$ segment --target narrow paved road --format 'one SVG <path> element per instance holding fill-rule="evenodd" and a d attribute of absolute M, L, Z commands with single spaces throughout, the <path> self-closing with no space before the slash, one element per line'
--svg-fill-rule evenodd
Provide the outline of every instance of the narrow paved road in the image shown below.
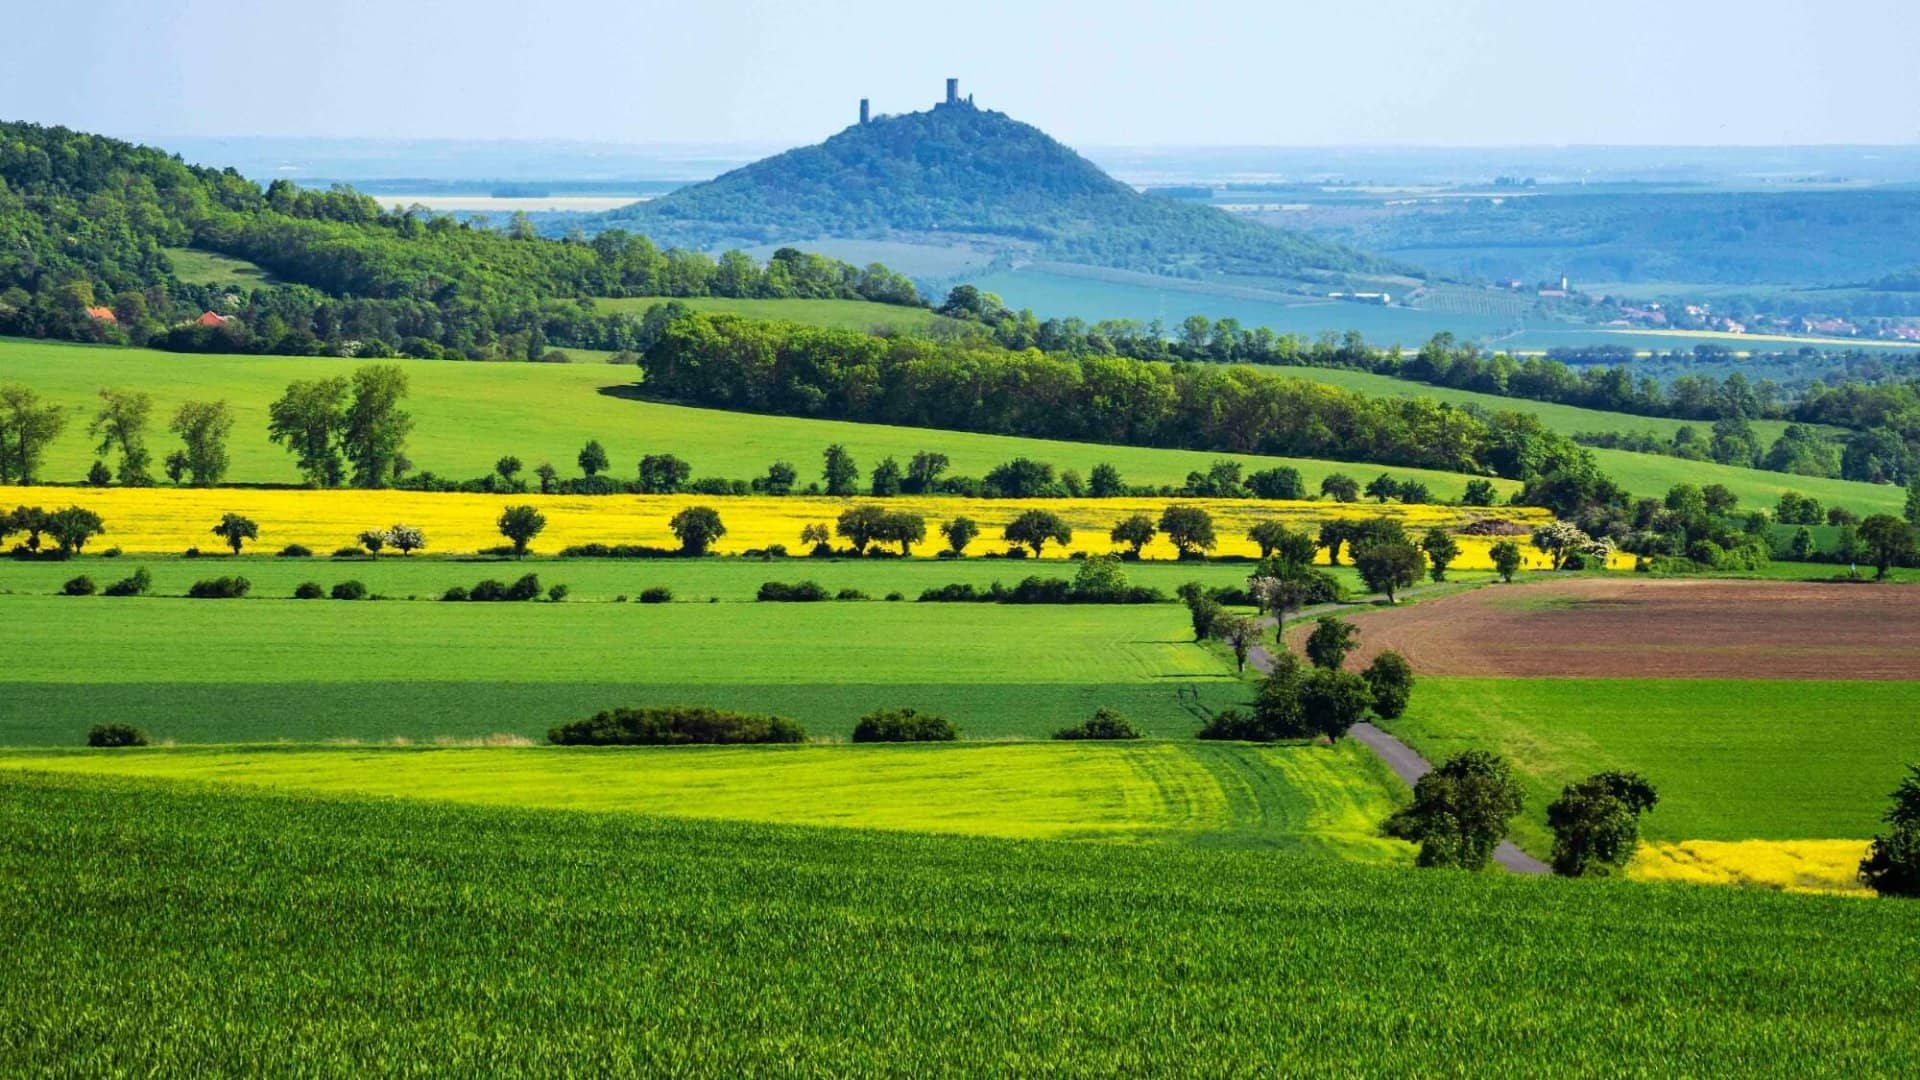
<path fill-rule="evenodd" d="M 1411 787 L 1433 768 L 1432 764 L 1405 743 L 1369 722 L 1361 722 L 1351 727 L 1349 734 L 1382 758 L 1402 781 Z M 1493 855 L 1496 863 L 1513 873 L 1540 875 L 1551 873 L 1548 865 L 1511 842 L 1502 840 Z M 1249 652 L 1249 663 L 1263 673 L 1270 673 L 1274 665 L 1273 654 L 1263 645 L 1256 645 Z M 1293 619 L 1313 618 L 1350 605 L 1330 603 L 1302 610 Z M 1436 585 L 1401 593 L 1403 598 L 1448 586 Z M 1269 627 L 1276 625 L 1272 616 L 1261 619 L 1262 626 Z"/>

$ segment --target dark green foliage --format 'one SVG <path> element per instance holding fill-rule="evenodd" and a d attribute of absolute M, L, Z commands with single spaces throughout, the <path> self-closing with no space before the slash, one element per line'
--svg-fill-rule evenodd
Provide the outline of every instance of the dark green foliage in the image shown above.
<path fill-rule="evenodd" d="M 1864 519 L 1858 527 L 1859 539 L 1865 546 L 1868 559 L 1876 568 L 1876 580 L 1884 580 L 1893 565 L 1909 565 L 1916 559 L 1916 544 L 1914 527 L 1902 519 L 1886 514 L 1875 514 Z"/>
<path fill-rule="evenodd" d="M 497 529 L 511 542 L 515 556 L 523 556 L 530 542 L 543 531 L 546 523 L 545 515 L 532 505 L 515 505 L 504 508 L 497 521 Z"/>
<path fill-rule="evenodd" d="M 1410 664 L 1401 654 L 1392 650 L 1382 650 L 1361 674 L 1366 681 L 1372 694 L 1372 710 L 1381 718 L 1390 720 L 1401 716 L 1410 700 L 1415 681 L 1414 673 Z"/>
<path fill-rule="evenodd" d="M 1460 503 L 1466 506 L 1491 507 L 1497 499 L 1497 492 L 1492 482 L 1483 478 L 1475 478 L 1467 482 Z"/>
<path fill-rule="evenodd" d="M 674 594 L 671 588 L 663 586 L 654 586 L 642 589 L 638 596 L 638 602 L 645 604 L 658 604 L 672 602 Z"/>
<path fill-rule="evenodd" d="M 93 726 L 87 733 L 87 746 L 97 748 L 111 748 L 140 747 L 149 745 L 149 739 L 145 732 L 137 727 L 123 723 L 107 723 Z"/>
<path fill-rule="evenodd" d="M 251 583 L 243 576 L 233 575 L 197 581 L 191 585 L 187 595 L 192 598 L 211 599 L 231 599 L 244 597 L 250 589 Z"/>
<path fill-rule="evenodd" d="M 792 584 L 770 581 L 762 584 L 757 591 L 756 600 L 764 602 L 814 602 L 825 601 L 831 598 L 831 593 L 814 581 L 803 581 Z"/>
<path fill-rule="evenodd" d="M 835 601 L 864 601 L 871 600 L 871 596 L 864 591 L 856 588 L 842 588 L 835 593 L 834 597 Z"/>
<path fill-rule="evenodd" d="M 1458 543 L 1444 527 L 1434 526 L 1427 531 L 1422 538 L 1420 546 L 1429 563 L 1431 579 L 1435 582 L 1443 582 L 1449 565 L 1462 553 Z"/>
<path fill-rule="evenodd" d="M 61 557 L 66 558 L 79 554 L 91 538 L 106 532 L 102 519 L 93 511 L 76 506 L 70 506 L 45 515 L 39 522 L 47 534 L 56 542 Z"/>
<path fill-rule="evenodd" d="M 129 576 L 108 586 L 104 591 L 104 595 L 112 597 L 129 597 L 146 595 L 152 588 L 152 576 L 146 567 L 139 567 Z"/>
<path fill-rule="evenodd" d="M 1342 666 L 1345 659 L 1358 645 L 1358 628 L 1351 623 L 1332 615 L 1324 615 L 1318 619 L 1305 644 L 1305 651 L 1308 658 L 1315 667 L 1336 670 Z"/>
<path fill-rule="evenodd" d="M 1883 819 L 1891 828 L 1874 838 L 1859 868 L 1859 875 L 1862 882 L 1883 896 L 1920 898 L 1920 765 L 1908 765 L 1908 772 L 1892 795 L 1892 802 Z"/>
<path fill-rule="evenodd" d="M 1417 864 L 1424 867 L 1450 866 L 1479 871 L 1488 865 L 1512 818 L 1521 811 L 1524 800 L 1523 789 L 1503 757 L 1486 751 L 1468 750 L 1454 756 L 1415 783 L 1412 804 L 1396 813 L 1386 824 L 1387 834 L 1421 844 Z"/>
<path fill-rule="evenodd" d="M 94 581 L 88 575 L 80 575 L 66 581 L 62 587 L 62 594 L 69 596 L 93 596 L 97 591 L 97 587 Z"/>
<path fill-rule="evenodd" d="M 537 574 L 527 573 L 509 585 L 494 579 L 484 579 L 460 596 L 454 595 L 455 590 L 449 590 L 442 600 L 465 600 L 477 602 L 522 602 L 534 600 L 541 595 L 541 587 Z"/>
<path fill-rule="evenodd" d="M 1204 508 L 1173 503 L 1163 509 L 1158 523 L 1159 529 L 1176 547 L 1181 558 L 1200 557 L 1215 547 L 1217 542 L 1211 516 Z"/>
<path fill-rule="evenodd" d="M 325 598 L 327 593 L 324 587 L 317 582 L 307 581 L 297 586 L 293 594 L 293 598 L 304 600 Z"/>
<path fill-rule="evenodd" d="M 1316 732 L 1307 725 L 1302 706 L 1302 689 L 1309 676 L 1297 658 L 1290 653 L 1282 651 L 1274 656 L 1273 668 L 1261 682 L 1251 711 L 1234 708 L 1221 710 L 1212 715 L 1195 737 L 1202 739 L 1270 742 L 1278 740 L 1310 738 Z"/>
<path fill-rule="evenodd" d="M 1300 471 L 1290 466 L 1280 466 L 1250 473 L 1246 479 L 1246 486 L 1256 497 L 1269 500 L 1300 500 L 1308 497 Z"/>
<path fill-rule="evenodd" d="M 1185 594 L 1195 641 L 1204 641 L 1212 635 L 1213 626 L 1221 617 L 1225 610 L 1220 603 L 1204 593 Z"/>
<path fill-rule="evenodd" d="M 690 506 L 682 509 L 674 515 L 670 522 L 670 528 L 681 543 L 683 554 L 696 557 L 706 554 L 712 543 L 728 532 L 717 511 L 708 506 Z"/>
<path fill-rule="evenodd" d="M 1502 540 L 1489 547 L 1489 554 L 1496 570 L 1503 581 L 1510 583 L 1523 562 L 1523 555 L 1518 545 L 1511 540 Z"/>
<path fill-rule="evenodd" d="M 958 516 L 940 526 L 941 535 L 948 541 L 948 551 L 957 556 L 963 556 L 967 547 L 979 534 L 979 526 L 968 517 Z"/>
<path fill-rule="evenodd" d="M 1337 502 L 1346 503 L 1354 502 L 1360 494 L 1360 486 L 1355 479 L 1343 473 L 1330 473 L 1321 480 L 1320 491 L 1322 496 Z"/>
<path fill-rule="evenodd" d="M 277 557 L 286 558 L 309 558 L 313 556 L 312 550 L 304 545 L 295 543 L 287 545 L 277 553 Z"/>
<path fill-rule="evenodd" d="M 330 591 L 331 598 L 335 600 L 348 601 L 358 601 L 367 599 L 369 591 L 364 583 L 356 579 L 349 579 L 335 584 Z"/>
<path fill-rule="evenodd" d="M 691 464 L 670 453 L 644 455 L 638 466 L 638 491 L 644 494 L 673 494 L 683 490 L 691 475 Z"/>
<path fill-rule="evenodd" d="M 680 549 L 656 547 L 647 545 L 629 544 L 608 545 L 598 542 L 578 545 L 572 545 L 562 549 L 557 555 L 562 558 L 619 559 L 638 559 L 675 558 L 683 554 Z M 505 553 L 512 553 L 512 548 L 507 548 Z"/>
<path fill-rule="evenodd" d="M 668 706 L 639 708 L 618 708 L 597 713 L 588 719 L 551 728 L 547 740 L 554 745 L 599 746 L 798 743 L 806 740 L 801 727 L 782 717 L 745 714 L 697 706 Z"/>
<path fill-rule="evenodd" d="M 851 735 L 852 742 L 899 742 L 954 741 L 959 737 L 952 724 L 940 715 L 919 712 L 910 707 L 905 708 L 876 710 L 861 717 Z"/>
<path fill-rule="evenodd" d="M 211 529 L 212 534 L 226 541 L 235 555 L 239 554 L 245 541 L 258 538 L 258 525 L 246 516 L 233 513 L 225 513 L 220 522 Z"/>
<path fill-rule="evenodd" d="M 1003 536 L 1009 543 L 1031 547 L 1034 557 L 1039 558 L 1047 541 L 1052 540 L 1063 546 L 1071 542 L 1073 531 L 1062 518 L 1050 511 L 1035 509 L 1024 511 L 1004 528 Z"/>
<path fill-rule="evenodd" d="M 1136 513 L 1115 524 L 1110 531 L 1109 536 L 1112 541 L 1129 545 L 1131 558 L 1139 558 L 1141 549 L 1155 537 L 1158 531 L 1153 519 L 1144 513 Z"/>
<path fill-rule="evenodd" d="M 1658 802 L 1657 794 L 1649 782 L 1635 773 L 1608 771 L 1565 785 L 1559 797 L 1547 807 L 1547 823 L 1555 836 L 1551 862 L 1556 873 L 1570 877 L 1607 875 L 1625 866 L 1638 848 L 1638 818 Z"/>
<path fill-rule="evenodd" d="M 1354 565 L 1370 590 L 1385 594 L 1390 603 L 1394 601 L 1397 592 L 1417 583 L 1427 564 L 1419 548 L 1404 542 L 1396 541 L 1372 544 L 1355 550 Z"/>
<path fill-rule="evenodd" d="M 1111 709 L 1102 707 L 1089 719 L 1081 724 L 1057 730 L 1052 737 L 1057 740 L 1131 740 L 1141 738 L 1140 734 L 1124 716 Z"/>
<path fill-rule="evenodd" d="M 1309 731 L 1327 737 L 1330 742 L 1337 742 L 1354 724 L 1363 720 L 1374 703 L 1369 681 L 1359 675 L 1335 669 L 1315 668 L 1301 680 L 1298 691 L 1301 724 Z"/>

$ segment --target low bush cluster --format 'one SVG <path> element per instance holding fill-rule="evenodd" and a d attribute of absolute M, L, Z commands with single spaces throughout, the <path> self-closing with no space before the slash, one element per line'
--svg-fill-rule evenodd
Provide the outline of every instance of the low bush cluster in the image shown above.
<path fill-rule="evenodd" d="M 62 587 L 62 594 L 68 596 L 92 596 L 98 591 L 95 583 L 88 575 L 79 575 L 65 582 Z"/>
<path fill-rule="evenodd" d="M 793 584 L 771 581 L 763 583 L 756 592 L 756 600 L 764 602 L 817 602 L 829 600 L 831 596 L 825 588 L 817 583 L 809 580 L 805 580 Z"/>
<path fill-rule="evenodd" d="M 510 585 L 494 579 L 483 579 L 470 590 L 459 586 L 450 587 L 441 597 L 442 601 L 457 602 L 471 601 L 482 602 L 513 602 L 534 600 L 541 595 L 541 587 L 537 574 L 527 573 Z"/>
<path fill-rule="evenodd" d="M 286 545 L 277 553 L 277 557 L 284 558 L 309 558 L 313 556 L 312 550 L 301 544 L 296 543 Z"/>
<path fill-rule="evenodd" d="M 150 572 L 144 567 L 139 567 L 130 575 L 110 585 L 103 592 L 108 597 L 126 597 L 146 595 L 151 589 L 152 581 Z"/>
<path fill-rule="evenodd" d="M 671 588 L 663 586 L 656 586 L 643 589 L 638 596 L 638 602 L 645 604 L 659 604 L 672 602 L 674 594 Z"/>
<path fill-rule="evenodd" d="M 551 728 L 547 740 L 554 745 L 599 746 L 798 743 L 805 740 L 804 730 L 786 718 L 722 711 L 701 705 L 605 709 L 590 718 Z"/>
<path fill-rule="evenodd" d="M 333 585 L 330 593 L 331 599 L 346 601 L 358 601 L 367 599 L 368 591 L 365 584 L 356 579 L 349 579 Z"/>
<path fill-rule="evenodd" d="M 1123 715 L 1111 709 L 1102 707 L 1089 719 L 1077 725 L 1061 729 L 1055 732 L 1052 737 L 1057 740 L 1134 740 L 1142 736 Z"/>
<path fill-rule="evenodd" d="M 293 594 L 295 599 L 322 599 L 327 595 L 326 591 L 319 583 L 308 581 L 297 586 Z"/>
<path fill-rule="evenodd" d="M 910 708 L 876 710 L 862 717 L 858 722 L 852 734 L 852 742 L 884 742 L 955 741 L 958 737 L 957 729 L 943 717 L 936 714 L 922 713 Z"/>
<path fill-rule="evenodd" d="M 678 558 L 683 556 L 681 549 L 635 544 L 619 544 L 589 543 L 565 547 L 558 553 L 561 558 L 632 559 Z"/>
<path fill-rule="evenodd" d="M 196 581 L 190 587 L 187 595 L 191 598 L 210 599 L 226 599 L 245 597 L 251 588 L 251 582 L 243 576 L 233 575 Z"/>
<path fill-rule="evenodd" d="M 124 723 L 108 723 L 92 726 L 87 735 L 87 746 L 98 748 L 116 748 L 145 746 L 149 744 L 149 738 L 140 728 Z"/>

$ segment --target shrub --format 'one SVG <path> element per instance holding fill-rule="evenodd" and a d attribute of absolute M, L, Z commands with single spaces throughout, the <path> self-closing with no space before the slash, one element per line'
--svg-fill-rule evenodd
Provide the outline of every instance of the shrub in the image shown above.
<path fill-rule="evenodd" d="M 634 544 L 609 545 L 600 543 L 591 543 L 565 547 L 559 553 L 560 558 L 602 558 L 625 559 L 672 558 L 680 556 L 681 552 L 673 549 Z M 507 548 L 500 553 L 510 554 L 513 549 Z"/>
<path fill-rule="evenodd" d="M 333 586 L 330 593 L 331 599 L 346 601 L 357 601 L 366 599 L 368 591 L 365 585 L 357 579 L 351 579 L 337 583 Z"/>
<path fill-rule="evenodd" d="M 363 550 L 356 546 L 344 546 L 336 549 L 330 557 L 334 559 L 358 559 L 364 556 Z"/>
<path fill-rule="evenodd" d="M 250 589 L 251 583 L 247 578 L 235 575 L 202 580 L 194 583 L 189 589 L 188 596 L 192 598 L 211 599 L 227 599 L 244 597 Z"/>
<path fill-rule="evenodd" d="M 189 559 L 196 559 L 201 557 L 202 553 L 197 546 L 190 546 L 183 551 L 183 557 Z"/>
<path fill-rule="evenodd" d="M 308 547 L 296 543 L 287 545 L 277 553 L 277 557 L 284 558 L 312 558 L 313 552 Z"/>
<path fill-rule="evenodd" d="M 123 723 L 109 723 L 92 726 L 87 735 L 87 746 L 98 748 L 114 748 L 147 746 L 150 742 L 146 733 L 137 727 Z"/>
<path fill-rule="evenodd" d="M 310 581 L 298 585 L 293 594 L 293 598 L 303 600 L 320 599 L 326 597 L 326 591 L 319 583 Z"/>
<path fill-rule="evenodd" d="M 447 589 L 442 595 L 440 599 L 445 602 L 464 602 L 470 600 L 469 591 L 463 586 L 456 585 Z"/>
<path fill-rule="evenodd" d="M 785 718 L 722 711 L 697 705 L 637 708 L 620 708 L 596 713 L 593 717 L 552 728 L 547 735 L 550 743 L 557 745 L 596 746 L 772 743 L 799 743 L 806 737 L 799 725 Z"/>
<path fill-rule="evenodd" d="M 62 594 L 69 596 L 91 596 L 97 592 L 97 587 L 94 581 L 87 575 L 80 575 L 66 581 L 62 587 Z"/>
<path fill-rule="evenodd" d="M 548 601 L 557 603 L 564 601 L 571 591 L 565 583 L 556 583 L 547 590 Z"/>
<path fill-rule="evenodd" d="M 950 722 L 937 714 L 922 714 L 911 708 L 877 710 L 861 717 L 852 734 L 852 742 L 875 742 L 955 741 L 957 732 Z"/>
<path fill-rule="evenodd" d="M 864 601 L 872 599 L 866 592 L 856 588 L 843 588 L 836 593 L 835 599 L 839 601 Z"/>
<path fill-rule="evenodd" d="M 672 602 L 674 593 L 671 588 L 663 586 L 645 588 L 639 593 L 638 602 L 645 604 L 659 604 Z"/>
<path fill-rule="evenodd" d="M 1060 729 L 1054 733 L 1053 738 L 1059 740 L 1129 740 L 1141 738 L 1140 734 L 1124 716 L 1113 710 L 1103 707 L 1096 711 L 1092 718 L 1076 726 Z"/>
<path fill-rule="evenodd" d="M 1212 740 L 1271 741 L 1252 713 L 1242 709 L 1230 707 L 1215 713 L 1197 734 L 1198 738 Z"/>
<path fill-rule="evenodd" d="M 144 596 L 151 588 L 152 581 L 150 572 L 144 567 L 139 567 L 129 576 L 107 587 L 104 591 L 105 595 L 113 597 Z"/>
<path fill-rule="evenodd" d="M 898 591 L 891 591 L 883 598 L 888 602 L 900 602 L 905 600 L 904 594 Z"/>
<path fill-rule="evenodd" d="M 797 583 L 765 582 L 757 589 L 756 600 L 764 602 L 815 602 L 828 600 L 830 595 L 825 588 L 810 580 L 806 580 Z"/>

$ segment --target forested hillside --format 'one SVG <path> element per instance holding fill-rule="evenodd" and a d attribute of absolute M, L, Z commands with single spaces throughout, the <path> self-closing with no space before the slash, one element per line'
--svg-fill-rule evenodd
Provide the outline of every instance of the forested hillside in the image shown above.
<path fill-rule="evenodd" d="M 998 113 L 958 102 L 850 127 L 817 145 L 792 150 L 649 202 L 610 212 L 597 221 L 601 227 L 631 227 L 679 244 L 705 248 L 726 244 L 762 244 L 825 238 L 916 238 L 933 244 L 972 240 L 1048 258 L 1174 275 L 1220 273 L 1266 277 L 1314 277 L 1387 269 L 1380 260 L 1294 232 L 1252 225 L 1213 208 L 1139 194 L 1038 129 Z"/>
<path fill-rule="evenodd" d="M 645 237 L 610 230 L 588 241 L 540 239 L 523 221 L 499 233 L 419 210 L 391 211 L 349 189 L 310 192 L 281 179 L 263 188 L 232 171 L 190 166 L 158 150 L 56 127 L 0 123 L 0 334 L 158 345 L 202 351 L 381 354 L 398 347 L 416 355 L 541 358 L 550 344 L 619 349 L 642 343 L 640 319 L 596 314 L 581 301 L 598 296 L 688 296 L 843 298 L 918 305 L 912 282 L 878 265 L 861 268 L 792 250 L 779 251 L 764 266 L 736 251 L 715 260 L 702 253 L 660 249 Z M 279 283 L 242 292 L 180 281 L 174 253 L 186 247 L 246 259 L 268 270 Z M 231 321 L 190 322 L 210 311 Z"/>

